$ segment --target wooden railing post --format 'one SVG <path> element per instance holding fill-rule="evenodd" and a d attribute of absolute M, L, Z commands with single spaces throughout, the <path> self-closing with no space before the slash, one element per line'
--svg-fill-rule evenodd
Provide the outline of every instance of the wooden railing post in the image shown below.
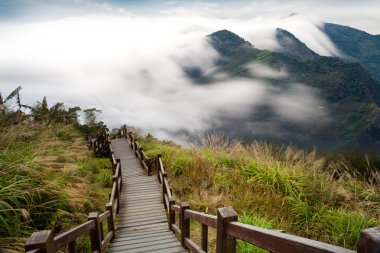
<path fill-rule="evenodd" d="M 90 237 L 92 250 L 93 252 L 96 251 L 100 253 L 102 252 L 101 241 L 101 234 L 100 230 L 99 217 L 98 212 L 91 212 L 88 217 L 88 220 L 92 220 L 95 222 L 95 226 L 94 229 L 90 230 Z"/>
<path fill-rule="evenodd" d="M 143 153 L 143 149 L 141 146 L 138 151 L 140 158 L 140 163 L 142 167 L 143 165 L 143 160 L 144 162 Z"/>
<path fill-rule="evenodd" d="M 147 173 L 149 177 L 151 175 L 152 167 L 152 159 L 150 158 L 148 158 L 146 162 L 147 164 L 148 169 L 148 173 Z"/>
<path fill-rule="evenodd" d="M 216 253 L 235 253 L 236 251 L 236 238 L 227 235 L 225 231 L 227 222 L 236 221 L 238 220 L 238 216 L 237 214 L 232 207 L 225 207 L 223 208 L 218 208 L 217 219 L 217 228 L 216 249 Z"/>
<path fill-rule="evenodd" d="M 185 218 L 185 214 L 184 216 L 185 210 L 190 209 L 189 203 L 186 201 L 181 203 L 180 204 L 180 218 L 181 236 L 181 243 L 182 247 L 186 248 L 185 243 L 185 238 L 191 237 L 190 236 L 190 222 L 189 218 Z"/>
<path fill-rule="evenodd" d="M 113 176 L 113 183 L 117 183 L 116 184 L 115 199 L 117 204 L 117 208 L 116 212 L 118 215 L 120 207 L 119 191 L 118 178 L 115 176 Z"/>
<path fill-rule="evenodd" d="M 123 127 L 123 137 L 126 138 L 127 136 L 127 127 L 125 124 Z"/>
<path fill-rule="evenodd" d="M 159 182 L 160 182 L 160 178 L 159 174 L 160 168 L 160 159 L 162 156 L 161 154 L 157 154 L 156 162 L 157 176 Z"/>
<path fill-rule="evenodd" d="M 113 240 L 115 237 L 116 229 L 115 231 L 115 226 L 114 215 L 112 203 L 107 203 L 106 206 L 106 210 L 110 212 L 110 215 L 107 220 L 108 229 L 109 233 L 111 230 L 113 233 L 111 240 Z"/>
<path fill-rule="evenodd" d="M 360 235 L 358 243 L 357 253 L 376 253 L 380 252 L 380 227 L 373 227 L 375 228 L 371 228 L 363 230 Z"/>
<path fill-rule="evenodd" d="M 26 252 L 30 250 L 38 249 L 42 250 L 42 253 L 51 253 L 55 252 L 54 243 L 54 238 L 53 233 L 51 230 L 48 230 L 44 231 L 34 232 L 29 238 L 26 243 L 24 247 Z"/>
<path fill-rule="evenodd" d="M 121 161 L 122 160 L 118 158 L 117 160 L 116 158 L 117 165 L 119 162 L 120 165 L 119 176 L 121 180 L 120 182 L 120 186 L 119 187 L 121 193 L 122 189 L 122 182 L 123 184 L 122 174 Z"/>
<path fill-rule="evenodd" d="M 164 181 L 165 183 L 165 177 L 167 180 L 167 172 L 163 172 L 162 175 L 162 183 L 161 181 L 162 187 L 162 193 L 163 201 L 165 208 L 169 208 L 164 204 L 166 204 L 165 201 L 165 193 L 167 193 L 166 190 L 165 185 Z"/>
<path fill-rule="evenodd" d="M 207 252 L 208 250 L 208 226 L 204 224 L 202 224 L 201 229 L 201 247 L 203 251 Z"/>
<path fill-rule="evenodd" d="M 175 211 L 174 211 L 171 209 L 172 205 L 175 205 L 175 200 L 171 197 L 169 200 L 169 208 L 168 206 L 169 212 L 169 221 L 168 219 L 169 225 L 169 229 L 172 230 L 172 224 L 175 224 Z"/>
<path fill-rule="evenodd" d="M 74 239 L 74 241 L 68 244 L 68 249 L 69 253 L 76 253 L 76 242 Z"/>

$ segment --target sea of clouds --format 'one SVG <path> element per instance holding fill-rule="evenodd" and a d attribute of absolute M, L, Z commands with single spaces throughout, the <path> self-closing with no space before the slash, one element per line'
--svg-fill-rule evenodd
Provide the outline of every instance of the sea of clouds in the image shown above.
<path fill-rule="evenodd" d="M 240 18 L 196 13 L 193 9 L 179 8 L 163 11 L 161 15 L 151 16 L 133 15 L 129 13 L 114 12 L 107 6 L 107 12 L 93 12 L 77 15 L 44 20 L 26 22 L 0 21 L 0 91 L 7 94 L 19 85 L 23 86 L 22 97 L 25 103 L 31 104 L 46 95 L 50 105 L 60 100 L 69 106 L 78 105 L 84 108 L 95 107 L 103 111 L 101 119 L 113 128 L 125 123 L 142 129 L 163 138 L 171 138 L 171 133 L 178 131 L 186 131 L 193 133 L 205 131 L 222 123 L 218 119 L 226 115 L 242 118 L 247 117 L 258 104 L 271 103 L 278 114 L 297 122 L 307 121 L 311 118 L 327 116 L 318 109 L 323 107 L 323 102 L 315 91 L 300 84 L 291 84 L 287 92 L 280 92 L 267 84 L 266 78 L 279 79 L 285 78 L 288 74 L 285 67 L 281 69 L 272 69 L 264 65 L 247 65 L 255 79 L 244 79 L 225 76 L 211 85 L 195 85 L 183 71 L 183 67 L 198 67 L 206 74 L 215 71 L 215 62 L 220 57 L 207 40 L 206 35 L 222 29 L 227 29 L 250 41 L 256 48 L 274 50 L 278 47 L 275 38 L 275 28 L 279 27 L 287 30 L 296 36 L 319 55 L 336 56 L 340 54 L 320 28 L 323 21 L 311 16 L 293 15 Z"/>

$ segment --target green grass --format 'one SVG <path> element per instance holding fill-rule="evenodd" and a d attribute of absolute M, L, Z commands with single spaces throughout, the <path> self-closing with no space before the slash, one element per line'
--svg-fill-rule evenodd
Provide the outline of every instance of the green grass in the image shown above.
<path fill-rule="evenodd" d="M 104 211 L 104 205 L 108 199 L 109 189 L 104 191 L 112 181 L 112 174 L 109 160 L 105 158 L 94 158 L 92 153 L 87 147 L 83 137 L 73 126 L 54 123 L 47 127 L 36 123 L 23 122 L 17 125 L 8 127 L 2 127 L 0 133 L 0 242 L 1 248 L 11 252 L 23 252 L 23 244 L 33 231 L 52 229 L 56 235 L 86 221 L 89 211 Z M 78 247 L 82 249 L 88 249 L 88 243 L 82 238 L 78 243 Z"/>
<path fill-rule="evenodd" d="M 267 228 L 284 230 L 288 233 L 354 249 L 361 231 L 366 228 L 380 225 L 380 214 L 379 210 L 380 202 L 380 173 L 373 172 L 364 178 L 354 173 L 355 169 L 344 160 L 336 160 L 326 159 L 314 151 L 308 152 L 291 147 L 276 147 L 264 142 L 255 142 L 248 145 L 244 145 L 238 141 L 226 141 L 223 137 L 213 135 L 204 137 L 201 141 L 202 145 L 189 148 L 183 148 L 172 143 L 139 136 L 139 141 L 150 158 L 162 153 L 165 167 L 169 175 L 169 180 L 177 201 L 190 201 L 191 207 L 197 210 L 210 212 L 215 214 L 218 207 L 231 205 L 240 215 L 240 220 L 247 223 Z M 243 243 L 239 243 L 240 252 L 262 252 L 261 249 Z"/>

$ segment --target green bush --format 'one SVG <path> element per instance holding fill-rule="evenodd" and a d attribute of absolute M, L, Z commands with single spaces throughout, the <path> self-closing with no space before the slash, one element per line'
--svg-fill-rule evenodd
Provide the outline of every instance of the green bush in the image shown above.
<path fill-rule="evenodd" d="M 110 187 L 112 184 L 112 179 L 113 173 L 112 175 L 112 170 L 106 169 L 101 169 L 98 176 L 98 181 L 100 181 L 104 187 Z"/>

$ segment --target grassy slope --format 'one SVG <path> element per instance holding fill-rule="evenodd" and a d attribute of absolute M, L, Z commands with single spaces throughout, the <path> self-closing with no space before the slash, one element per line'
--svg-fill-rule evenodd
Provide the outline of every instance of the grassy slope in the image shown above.
<path fill-rule="evenodd" d="M 282 229 L 289 233 L 306 237 L 354 249 L 361 229 L 380 225 L 380 193 L 379 189 L 380 175 L 374 173 L 365 182 L 347 171 L 351 168 L 343 161 L 327 163 L 324 159 L 318 158 L 316 152 L 307 152 L 289 147 L 277 148 L 265 143 L 254 143 L 248 146 L 244 146 L 239 142 L 227 142 L 220 137 L 212 136 L 204 139 L 202 147 L 182 148 L 169 142 L 161 142 L 151 138 L 140 138 L 140 142 L 150 157 L 154 157 L 157 153 L 162 153 L 165 166 L 168 171 L 171 185 L 178 201 L 189 200 L 192 208 L 202 211 L 216 213 L 216 208 L 229 205 L 233 206 L 240 216 L 241 221 L 267 228 Z M 249 245 L 239 243 L 240 252 L 262 252 Z M 196 238 L 198 233 L 193 233 Z"/>
<path fill-rule="evenodd" d="M 52 229 L 57 234 L 85 221 L 90 211 L 103 211 L 109 190 L 104 187 L 111 182 L 111 174 L 107 168 L 109 164 L 108 159 L 100 159 L 94 158 L 92 152 L 88 150 L 83 137 L 72 125 L 53 124 L 48 127 L 42 124 L 24 122 L 18 125 L 0 129 L 0 248 L 21 252 L 26 238 L 35 230 Z M 78 243 L 82 250 L 87 247 L 84 239 Z"/>

